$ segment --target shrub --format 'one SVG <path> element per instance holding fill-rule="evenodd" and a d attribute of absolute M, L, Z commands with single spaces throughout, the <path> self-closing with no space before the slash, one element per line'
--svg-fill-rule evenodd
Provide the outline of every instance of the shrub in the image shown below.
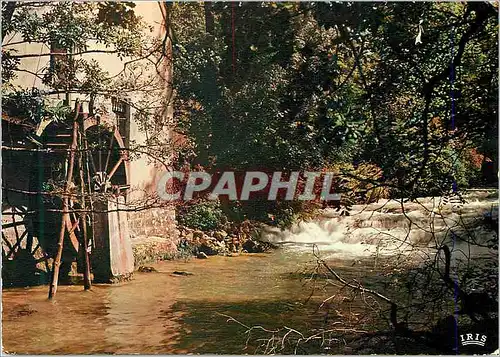
<path fill-rule="evenodd" d="M 200 201 L 178 209 L 177 214 L 177 219 L 180 224 L 190 228 L 206 231 L 214 230 L 219 228 L 228 220 L 222 210 L 218 201 Z"/>

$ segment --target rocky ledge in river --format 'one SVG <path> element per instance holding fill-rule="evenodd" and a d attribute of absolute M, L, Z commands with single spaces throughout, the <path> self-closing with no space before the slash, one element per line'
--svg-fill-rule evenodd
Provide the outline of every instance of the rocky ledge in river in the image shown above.
<path fill-rule="evenodd" d="M 269 243 L 256 240 L 256 229 L 249 222 L 236 228 L 225 230 L 219 230 L 206 232 L 182 226 L 178 226 L 179 232 L 180 246 L 191 249 L 195 256 L 200 259 L 206 259 L 210 256 L 216 255 L 233 256 L 237 256 L 241 253 L 260 253 L 268 251 L 277 247 Z"/>
<path fill-rule="evenodd" d="M 140 267 L 136 270 L 139 272 L 151 273 L 152 272 L 157 272 L 157 271 L 154 267 L 148 266 L 138 266 Z"/>

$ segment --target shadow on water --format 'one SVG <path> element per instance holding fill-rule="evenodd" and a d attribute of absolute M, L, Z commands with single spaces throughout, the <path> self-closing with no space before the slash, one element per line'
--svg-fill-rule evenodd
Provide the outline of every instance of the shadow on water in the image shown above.
<path fill-rule="evenodd" d="M 13 259 L 6 259 L 4 255 L 2 262 L 2 283 L 3 287 L 15 287 L 39 285 L 48 283 L 49 279 L 49 274 L 45 271 L 38 268 L 38 261 L 32 254 L 32 253 L 25 249 L 18 249 L 14 254 Z"/>
<path fill-rule="evenodd" d="M 173 348 L 175 353 L 212 354 L 263 354 L 268 340 L 274 336 L 278 349 L 272 352 L 280 354 L 352 354 L 360 355 L 371 354 L 454 354 L 451 336 L 443 335 L 439 341 L 432 342 L 427 335 L 411 336 L 395 335 L 391 329 L 362 325 L 357 327 L 358 333 L 351 328 L 325 335 L 325 339 L 312 340 L 308 343 L 297 345 L 297 335 L 291 334 L 282 345 L 282 339 L 286 332 L 282 327 L 287 326 L 301 332 L 307 337 L 322 329 L 330 329 L 340 324 L 342 320 L 325 322 L 324 315 L 314 310 L 314 304 L 303 305 L 291 300 L 284 301 L 257 301 L 218 303 L 188 302 L 178 302 L 172 306 L 173 311 L 183 311 L 179 321 L 182 327 L 179 336 Z M 495 349 L 498 342 L 496 329 L 486 327 L 470 330 L 471 326 L 462 325 L 458 332 L 475 331 L 487 334 L 491 339 L 484 348 L 460 346 L 459 354 L 487 353 Z M 247 327 L 261 326 L 268 330 L 281 330 L 275 334 L 257 329 L 252 330 L 249 336 Z M 247 325 L 243 326 L 234 321 L 229 321 L 227 315 Z M 446 345 L 445 340 L 451 342 Z"/>
<path fill-rule="evenodd" d="M 322 314 L 313 311 L 312 306 L 302 305 L 292 301 L 271 302 L 267 301 L 219 304 L 194 302 L 186 303 L 176 303 L 172 308 L 182 311 L 184 315 L 180 319 L 182 330 L 174 348 L 176 353 L 211 354 L 263 354 L 268 340 L 273 337 L 277 339 L 278 349 L 273 353 L 284 354 L 354 354 L 358 355 L 375 354 L 408 354 L 412 355 L 425 354 L 434 355 L 439 354 L 456 354 L 454 338 L 449 331 L 437 339 L 423 332 L 413 336 L 395 335 L 391 329 L 379 328 L 368 328 L 364 334 L 348 329 L 344 332 L 338 331 L 330 335 L 325 335 L 325 339 L 312 340 L 308 343 L 297 345 L 293 333 L 282 345 L 282 338 L 287 332 L 283 330 L 275 334 L 256 329 L 249 335 L 246 327 L 228 319 L 225 315 L 230 316 L 248 326 L 261 326 L 269 330 L 277 330 L 287 326 L 301 332 L 307 337 L 322 328 L 329 329 L 335 326 L 336 322 L 326 324 Z M 489 337 L 485 347 L 458 345 L 458 354 L 488 354 L 498 347 L 498 322 L 495 318 L 488 324 L 482 326 L 460 325 L 457 336 L 472 331 Z M 362 330 L 365 326 L 359 326 L 357 330 Z"/>
<path fill-rule="evenodd" d="M 180 352 L 212 354 L 247 354 L 262 353 L 262 350 L 257 350 L 258 344 L 256 340 L 260 338 L 270 338 L 271 334 L 256 330 L 252 332 L 247 346 L 247 339 L 246 328 L 233 321 L 228 321 L 227 315 L 249 326 L 262 326 L 268 330 L 278 329 L 288 325 L 296 329 L 305 331 L 322 325 L 322 317 L 318 314 L 314 314 L 310 306 L 304 306 L 294 301 L 257 301 L 218 303 L 188 302 L 179 302 L 172 306 L 174 310 L 178 309 L 184 312 L 181 321 L 184 330 L 175 348 Z"/>

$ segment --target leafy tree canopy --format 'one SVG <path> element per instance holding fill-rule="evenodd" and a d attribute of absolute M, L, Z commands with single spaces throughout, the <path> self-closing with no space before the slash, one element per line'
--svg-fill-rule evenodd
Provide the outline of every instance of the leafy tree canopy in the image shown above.
<path fill-rule="evenodd" d="M 382 168 L 381 182 L 392 187 L 393 196 L 426 195 L 447 192 L 455 180 L 464 188 L 476 179 L 478 168 L 470 165 L 471 150 L 478 149 L 479 155 L 496 162 L 497 128 L 497 8 L 488 3 L 424 3 L 404 3 L 251 3 L 231 4 L 227 3 L 174 5 L 175 63 L 177 98 L 177 114 L 179 129 L 191 139 L 192 147 L 180 155 L 180 160 L 215 170 L 226 168 L 238 169 L 263 168 L 271 170 L 317 170 L 341 163 L 370 163 Z"/>

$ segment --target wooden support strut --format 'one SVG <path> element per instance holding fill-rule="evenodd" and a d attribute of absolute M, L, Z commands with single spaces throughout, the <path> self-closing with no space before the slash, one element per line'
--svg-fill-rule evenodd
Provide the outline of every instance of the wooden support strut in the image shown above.
<path fill-rule="evenodd" d="M 53 270 L 49 291 L 48 298 L 51 299 L 55 296 L 57 290 L 60 267 L 63 249 L 66 226 L 65 220 L 69 214 L 69 200 L 68 195 L 71 187 L 72 181 L 75 157 L 75 152 L 77 148 L 78 124 L 78 118 L 81 104 L 78 101 L 75 106 L 75 116 L 73 124 L 73 130 L 71 148 L 68 154 L 69 156 L 69 163 L 65 188 L 65 195 L 63 199 L 63 208 L 60 232 L 58 242 L 57 253 L 54 261 Z"/>
<path fill-rule="evenodd" d="M 79 174 L 81 190 L 81 206 L 84 212 L 80 216 L 82 223 L 83 234 L 82 247 L 83 256 L 84 274 L 84 289 L 88 291 L 91 287 L 90 268 L 90 262 L 88 250 L 88 244 L 87 221 L 87 215 L 85 212 L 86 208 L 85 195 L 85 188 L 86 186 L 84 176 L 84 170 L 83 153 L 80 151 L 78 159 L 79 159 Z M 82 134 L 80 134 L 79 138 L 80 146 L 83 141 Z"/>

